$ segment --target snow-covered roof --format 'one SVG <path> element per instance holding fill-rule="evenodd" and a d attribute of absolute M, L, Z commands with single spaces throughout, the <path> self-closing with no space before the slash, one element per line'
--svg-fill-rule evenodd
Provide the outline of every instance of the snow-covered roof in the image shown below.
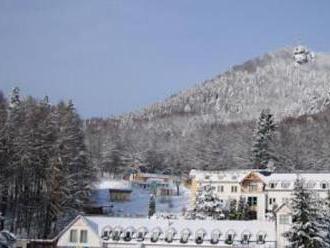
<path fill-rule="evenodd" d="M 212 171 L 191 170 L 189 176 L 190 174 L 190 178 L 193 178 L 201 182 L 241 182 L 241 180 L 245 178 L 249 173 L 253 172 L 257 172 L 257 170 L 233 170 L 213 171 Z"/>
<path fill-rule="evenodd" d="M 180 244 L 180 240 L 182 231 L 188 229 L 192 234 L 188 242 L 195 242 L 195 235 L 198 231 L 203 230 L 205 231 L 205 244 L 211 240 L 211 235 L 215 230 L 219 230 L 222 235 L 220 236 L 220 240 L 224 241 L 227 233 L 235 233 L 234 240 L 240 241 L 243 234 L 247 232 L 251 234 L 251 241 L 257 241 L 257 235 L 261 233 L 265 234 L 265 242 L 273 242 L 276 240 L 275 231 L 275 223 L 271 221 L 261 221 L 257 220 L 245 221 L 239 221 L 225 220 L 221 221 L 217 220 L 196 220 L 174 219 L 169 220 L 161 219 L 135 218 L 121 218 L 115 217 L 93 216 L 83 216 L 94 230 L 101 238 L 104 230 L 112 230 L 116 229 L 125 230 L 129 227 L 132 227 L 136 230 L 144 227 L 146 231 L 145 242 L 151 242 L 150 240 L 153 230 L 159 229 L 162 234 L 158 242 L 165 242 L 164 237 L 167 230 L 171 229 L 175 231 L 173 243 Z M 136 242 L 134 239 L 132 242 Z"/>
<path fill-rule="evenodd" d="M 137 175 L 141 177 L 152 178 L 158 178 L 167 179 L 171 178 L 171 176 L 162 174 L 148 173 L 138 173 Z"/>
<path fill-rule="evenodd" d="M 267 190 L 274 189 L 281 189 L 286 190 L 284 189 L 292 190 L 294 187 L 294 183 L 297 179 L 298 177 L 305 180 L 304 181 L 305 183 L 307 188 L 316 189 L 329 189 L 330 183 L 330 173 L 278 173 L 274 173 L 266 177 L 264 177 L 264 180 L 266 184 L 266 188 Z"/>
<path fill-rule="evenodd" d="M 101 189 L 105 189 L 122 190 L 132 190 L 132 187 L 130 182 L 123 180 L 102 180 L 96 187 L 96 188 Z"/>

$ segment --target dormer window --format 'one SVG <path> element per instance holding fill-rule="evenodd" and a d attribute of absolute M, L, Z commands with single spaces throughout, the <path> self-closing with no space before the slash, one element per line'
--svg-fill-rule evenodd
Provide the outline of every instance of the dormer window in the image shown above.
<path fill-rule="evenodd" d="M 221 232 L 220 231 L 216 229 L 217 230 L 213 230 L 211 234 L 211 241 L 210 239 L 211 244 L 217 244 L 219 241 L 221 234 Z"/>
<path fill-rule="evenodd" d="M 151 242 L 157 242 L 159 239 L 161 233 L 161 229 L 160 228 L 156 228 L 152 230 L 151 235 Z"/>
<path fill-rule="evenodd" d="M 234 240 L 235 232 L 233 231 L 228 231 L 226 235 L 225 243 L 228 244 L 233 244 Z"/>
<path fill-rule="evenodd" d="M 112 232 L 112 228 L 109 226 L 107 226 L 103 229 L 101 238 L 104 240 L 107 240 L 105 241 L 109 240 Z"/>
<path fill-rule="evenodd" d="M 206 231 L 203 229 L 199 229 L 197 232 L 196 230 L 195 239 L 196 244 L 202 244 L 204 240 L 205 234 L 206 236 Z"/>
<path fill-rule="evenodd" d="M 137 230 L 137 235 L 136 237 L 137 241 L 144 241 L 145 237 L 145 236 L 147 233 L 147 229 L 144 227 L 140 228 Z"/>
<path fill-rule="evenodd" d="M 123 236 L 124 241 L 131 241 L 134 233 L 134 228 L 132 227 L 127 228 L 124 232 L 124 238 Z"/>
<path fill-rule="evenodd" d="M 189 229 L 184 229 L 183 231 L 182 229 L 180 241 L 182 243 L 187 243 L 189 239 L 189 237 L 191 233 Z"/>
<path fill-rule="evenodd" d="M 165 235 L 165 241 L 169 243 L 173 242 L 174 236 L 176 233 L 175 229 L 173 228 L 169 228 L 171 229 L 168 229 Z"/>
<path fill-rule="evenodd" d="M 311 189 L 315 187 L 316 183 L 313 181 L 308 181 L 307 184 L 307 188 Z"/>
<path fill-rule="evenodd" d="M 248 231 L 246 231 L 242 233 L 241 242 L 243 244 L 248 244 L 250 239 L 251 235 Z"/>
<path fill-rule="evenodd" d="M 321 189 L 328 189 L 328 183 L 326 182 L 321 182 Z"/>
<path fill-rule="evenodd" d="M 113 232 L 112 235 L 112 239 L 115 241 L 119 241 L 120 239 L 120 237 L 122 233 L 122 228 L 120 227 L 116 227 Z"/>
<path fill-rule="evenodd" d="M 266 234 L 263 232 L 258 232 L 257 235 L 257 244 L 264 244 L 265 242 Z"/>

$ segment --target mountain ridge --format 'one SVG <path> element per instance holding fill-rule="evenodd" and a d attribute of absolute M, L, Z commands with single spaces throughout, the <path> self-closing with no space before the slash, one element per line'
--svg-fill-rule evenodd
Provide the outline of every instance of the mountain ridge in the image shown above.
<path fill-rule="evenodd" d="M 330 86 L 330 55 L 318 52 L 313 60 L 301 65 L 296 64 L 293 55 L 294 47 L 283 48 L 271 53 L 267 53 L 263 55 L 234 66 L 223 73 L 163 100 L 150 105 L 143 109 L 114 117 L 116 119 L 140 119 L 150 120 L 167 116 L 182 114 L 185 115 L 210 115 L 215 116 L 220 122 L 227 123 L 233 121 L 251 120 L 255 119 L 263 108 L 274 109 L 274 113 L 277 118 L 281 119 L 287 116 L 296 116 L 321 111 L 324 107 L 322 100 L 328 103 Z M 291 102 L 286 98 L 296 89 L 298 94 L 293 97 Z M 311 102 L 314 105 L 309 108 L 305 105 Z M 313 85 L 308 84 L 313 81 Z"/>
<path fill-rule="evenodd" d="M 248 168 L 252 165 L 249 160 L 256 120 L 263 109 L 269 109 L 274 116 L 278 127 L 276 137 L 273 143 L 274 151 L 279 159 L 276 165 L 279 171 L 290 171 L 298 169 L 328 170 L 330 162 L 328 151 L 330 147 L 330 107 L 330 55 L 322 53 L 315 54 L 302 47 L 285 48 L 248 61 L 232 68 L 226 72 L 184 91 L 139 111 L 107 119 L 93 119 L 87 120 L 86 130 L 87 142 L 96 163 L 111 169 L 126 169 L 135 164 L 143 165 L 152 172 L 168 168 L 179 173 L 193 169 L 210 169 Z"/>

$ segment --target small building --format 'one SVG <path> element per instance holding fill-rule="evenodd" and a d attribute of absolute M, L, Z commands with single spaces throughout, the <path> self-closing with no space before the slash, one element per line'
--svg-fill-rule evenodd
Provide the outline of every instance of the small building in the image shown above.
<path fill-rule="evenodd" d="M 97 248 L 106 247 L 117 248 L 136 247 L 155 248 L 178 247 L 192 248 L 195 247 L 217 247 L 221 248 L 232 247 L 277 248 L 283 248 L 276 245 L 276 226 L 274 221 L 234 221 L 196 220 L 174 219 L 173 220 L 140 218 L 125 218 L 98 216 L 77 216 L 61 233 L 58 238 L 57 247 L 92 247 Z"/>
<path fill-rule="evenodd" d="M 139 187 L 150 190 L 150 192 L 157 196 L 169 196 L 176 195 L 177 192 L 175 182 L 176 184 L 176 178 L 172 176 L 159 174 L 147 173 L 132 173 L 129 179 L 131 183 Z"/>
<path fill-rule="evenodd" d="M 111 202 L 125 201 L 129 201 L 132 191 L 132 186 L 130 182 L 129 181 L 121 180 L 106 180 L 99 184 L 98 187 L 100 189 L 106 189 L 109 191 L 110 199 Z"/>
<path fill-rule="evenodd" d="M 132 189 L 120 189 L 112 188 L 110 189 L 109 190 L 110 198 L 111 202 L 125 201 L 129 201 L 130 200 L 130 196 L 132 192 Z"/>

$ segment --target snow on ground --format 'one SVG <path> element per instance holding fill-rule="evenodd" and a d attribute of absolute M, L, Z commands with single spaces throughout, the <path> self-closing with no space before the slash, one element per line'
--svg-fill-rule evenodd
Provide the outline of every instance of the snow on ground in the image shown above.
<path fill-rule="evenodd" d="M 131 188 L 131 183 L 127 181 L 123 180 L 104 180 L 102 181 L 96 185 L 96 188 L 99 189 L 126 189 L 130 190 L 132 187 Z"/>
<path fill-rule="evenodd" d="M 99 188 L 94 191 L 91 197 L 91 201 L 95 204 L 101 206 L 108 206 L 109 204 L 113 205 L 113 211 L 115 215 L 135 216 L 147 216 L 149 203 L 150 193 L 148 190 L 135 186 L 132 187 L 131 200 L 126 202 L 110 202 L 110 198 L 108 189 L 104 186 L 108 185 L 112 185 L 112 182 L 102 181 Z M 160 197 L 156 197 L 156 213 L 170 213 L 177 214 L 181 213 L 183 208 L 190 208 L 190 190 L 183 186 L 180 186 L 180 196 L 172 196 L 166 199 Z"/>

